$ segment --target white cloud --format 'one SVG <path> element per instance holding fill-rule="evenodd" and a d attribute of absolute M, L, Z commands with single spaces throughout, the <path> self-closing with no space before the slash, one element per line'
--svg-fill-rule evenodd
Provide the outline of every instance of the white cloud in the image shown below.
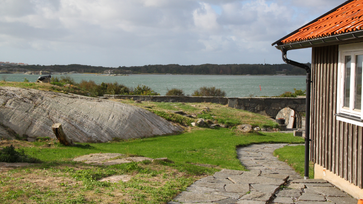
<path fill-rule="evenodd" d="M 217 15 L 215 11 L 211 6 L 211 5 L 204 3 L 200 3 L 201 7 L 197 9 L 193 12 L 193 16 L 195 24 L 195 27 L 196 25 L 197 29 L 214 30 L 218 29 L 219 26 L 217 22 Z"/>
<path fill-rule="evenodd" d="M 157 63 L 162 64 L 174 63 L 185 64 L 218 63 L 261 63 L 260 55 L 265 55 L 272 61 L 282 63 L 279 51 L 271 47 L 271 43 L 339 4 L 339 0 L 314 0 L 314 4 L 309 0 L 302 1 L 298 0 L 182 0 L 77 0 L 0 0 L 0 61 L 11 61 L 41 64 L 52 63 L 64 64 L 75 63 L 94 64 L 107 66 L 140 65 Z M 309 59 L 308 54 L 304 59 Z"/>

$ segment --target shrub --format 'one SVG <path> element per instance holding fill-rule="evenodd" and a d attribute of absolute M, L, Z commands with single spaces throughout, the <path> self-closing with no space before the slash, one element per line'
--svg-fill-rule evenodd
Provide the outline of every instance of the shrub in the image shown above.
<path fill-rule="evenodd" d="M 8 163 L 24 162 L 35 163 L 40 162 L 38 159 L 32 158 L 25 155 L 24 150 L 20 150 L 20 152 L 16 151 L 14 147 L 11 145 L 12 146 L 5 147 L 1 150 L 0 151 L 0 162 L 10 162 Z"/>
<path fill-rule="evenodd" d="M 298 90 L 294 88 L 295 94 L 298 96 L 306 96 L 306 90 L 304 90 L 304 91 L 300 89 L 301 90 Z"/>
<path fill-rule="evenodd" d="M 217 89 L 214 87 L 202 87 L 198 90 L 194 91 L 195 92 L 191 95 L 194 96 L 212 96 L 225 97 L 226 95 L 227 94 L 223 91 L 219 89 Z"/>
<path fill-rule="evenodd" d="M 91 96 L 96 97 L 94 96 L 99 96 L 99 90 L 98 86 L 94 81 L 90 80 L 88 81 L 82 80 L 80 84 L 79 83 L 79 87 L 83 90 L 88 92 L 89 94 L 87 95 Z"/>
<path fill-rule="evenodd" d="M 149 87 L 144 85 L 140 86 L 142 85 L 138 85 L 132 92 L 133 95 L 160 95 L 156 92 L 154 91 Z"/>
<path fill-rule="evenodd" d="M 305 96 L 306 94 L 306 90 L 302 91 L 301 89 L 299 90 L 298 90 L 294 88 L 294 93 L 290 92 L 286 92 L 280 95 L 279 97 L 290 97 Z"/>
<path fill-rule="evenodd" d="M 185 96 L 184 92 L 182 91 L 184 90 L 173 88 L 175 89 L 168 90 L 166 94 L 168 96 Z"/>
<path fill-rule="evenodd" d="M 74 79 L 69 76 L 61 76 L 60 78 L 56 77 L 52 77 L 51 80 L 51 84 L 60 86 L 64 86 L 66 84 L 77 85 L 77 84 L 74 80 Z"/>
<path fill-rule="evenodd" d="M 282 97 L 296 97 L 296 95 L 295 95 L 291 92 L 284 92 L 284 93 L 279 96 Z"/>
<path fill-rule="evenodd" d="M 106 85 L 107 89 L 106 87 L 106 93 L 109 94 L 118 94 L 125 95 L 129 94 L 130 91 L 129 88 L 121 84 L 119 84 L 116 82 L 114 83 L 107 83 Z"/>

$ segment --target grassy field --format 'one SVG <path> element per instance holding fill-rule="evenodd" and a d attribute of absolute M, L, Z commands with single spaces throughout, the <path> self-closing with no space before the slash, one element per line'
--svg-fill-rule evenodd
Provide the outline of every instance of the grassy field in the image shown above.
<path fill-rule="evenodd" d="M 201 103 L 197 104 L 171 103 L 157 103 L 147 102 L 137 103 L 127 100 L 122 102 L 138 106 L 151 111 L 173 122 L 188 126 L 193 119 L 175 114 L 174 111 L 183 111 L 188 114 L 192 114 L 229 126 L 230 128 L 211 129 L 192 127 L 185 127 L 186 131 L 183 134 L 103 143 L 82 144 L 78 146 L 68 147 L 61 145 L 55 140 L 43 138 L 35 142 L 29 142 L 17 140 L 0 140 L 0 147 L 14 146 L 17 150 L 41 161 L 30 166 L 17 168 L 2 168 L 0 176 L 0 203 L 166 203 L 198 179 L 212 174 L 223 169 L 245 170 L 237 158 L 236 147 L 259 143 L 303 143 L 303 139 L 289 134 L 277 132 L 258 132 L 243 134 L 237 131 L 234 127 L 239 124 L 249 124 L 262 127 L 276 127 L 276 123 L 268 117 L 216 104 Z M 79 162 L 73 162 L 72 158 L 92 153 L 118 153 L 156 158 L 168 157 L 168 161 L 146 162 L 123 164 L 108 166 L 94 166 Z M 68 93 L 62 88 L 45 84 L 0 82 L 0 86 L 10 86 Z M 277 152 L 279 158 L 297 164 L 294 160 L 282 155 L 289 155 L 299 160 L 305 155 L 292 149 L 287 149 L 282 152 Z M 130 181 L 116 183 L 102 182 L 98 180 L 113 175 L 128 175 L 133 177 Z"/>
<path fill-rule="evenodd" d="M 220 129 L 218 130 L 196 130 L 179 135 L 149 138 L 117 142 L 94 144 L 83 144 L 77 147 L 64 147 L 53 140 L 36 142 L 14 141 L 1 141 L 1 146 L 7 146 L 12 144 L 17 148 L 23 149 L 26 154 L 44 162 L 32 166 L 3 171 L 0 177 L 1 196 L 0 203 L 101 203 L 164 203 L 171 200 L 175 196 L 196 180 L 220 170 L 224 168 L 241 170 L 245 170 L 238 160 L 236 153 L 236 147 L 257 143 L 270 143 L 275 142 L 298 143 L 303 142 L 301 138 L 294 137 L 290 134 L 278 133 L 279 132 L 261 134 L 253 133 L 245 135 L 237 134 L 231 129 Z M 147 162 L 116 165 L 105 167 L 99 167 L 71 161 L 74 157 L 92 153 L 110 153 L 110 152 L 131 155 L 139 155 L 152 158 L 166 157 L 172 162 L 159 162 L 153 163 Z M 134 176 L 130 182 L 110 183 L 97 181 L 102 178 L 113 175 L 123 175 L 125 174 Z M 102 195 L 102 201 L 98 199 Z"/>
<path fill-rule="evenodd" d="M 174 113 L 176 111 L 182 111 L 188 115 L 194 115 L 198 118 L 202 118 L 204 119 L 213 121 L 214 123 L 223 124 L 229 127 L 233 127 L 242 124 L 249 124 L 255 127 L 264 127 L 277 128 L 278 124 L 273 120 L 267 116 L 261 115 L 238 109 L 230 108 L 224 105 L 209 103 L 183 103 L 153 102 L 145 101 L 141 103 L 136 103 L 132 100 L 113 100 L 120 102 L 140 107 L 148 110 L 171 121 L 183 124 L 189 123 L 196 120 L 186 117 L 184 117 Z"/>

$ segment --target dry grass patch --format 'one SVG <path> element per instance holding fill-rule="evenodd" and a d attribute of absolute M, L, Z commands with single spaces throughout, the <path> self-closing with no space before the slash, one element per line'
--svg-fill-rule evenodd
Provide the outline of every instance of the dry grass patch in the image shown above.
<path fill-rule="evenodd" d="M 34 166 L 12 169 L 2 169 L 0 177 L 0 195 L 0 203 L 165 203 L 169 201 L 188 186 L 205 175 L 198 176 L 179 171 L 171 166 L 160 164 L 163 162 L 147 162 L 123 164 L 104 167 L 90 165 L 71 162 L 73 163 L 55 163 L 51 164 L 47 163 L 32 165 Z M 133 176 L 131 180 L 127 182 L 120 181 L 116 183 L 104 182 L 98 180 L 112 175 L 128 175 Z"/>

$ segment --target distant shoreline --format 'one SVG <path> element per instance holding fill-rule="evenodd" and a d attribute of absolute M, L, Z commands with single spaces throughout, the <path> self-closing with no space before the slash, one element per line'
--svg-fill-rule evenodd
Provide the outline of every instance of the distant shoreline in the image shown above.
<path fill-rule="evenodd" d="M 82 74 L 96 75 L 103 76 L 114 76 L 141 75 L 185 75 L 192 75 L 199 76 L 197 75 L 204 76 L 302 76 L 306 74 L 262 74 L 177 74 L 157 73 L 140 73 L 126 74 L 122 74 L 110 75 L 102 73 L 86 73 L 88 72 L 82 73 L 63 73 L 55 72 L 57 73 L 52 74 L 54 73 L 41 74 L 44 75 L 63 75 Z M 39 74 L 27 74 L 23 72 L 0 72 L 0 76 L 2 74 L 15 74 L 34 75 L 41 75 Z"/>
<path fill-rule="evenodd" d="M 16 66 L 18 65 L 10 66 L 0 65 L 0 72 L 5 73 L 10 73 L 14 72 L 21 73 L 32 73 L 36 74 L 41 72 L 46 73 L 84 73 L 107 74 L 111 75 L 116 74 L 164 74 L 183 75 L 187 74 L 194 75 L 277 75 L 281 74 L 290 75 L 301 75 L 305 74 L 305 70 L 293 66 L 288 64 L 212 64 L 190 65 L 181 65 L 177 64 L 159 65 L 129 66 L 130 67 L 120 66 L 116 68 L 112 67 L 93 66 L 76 64 L 66 65 L 30 65 Z"/>

